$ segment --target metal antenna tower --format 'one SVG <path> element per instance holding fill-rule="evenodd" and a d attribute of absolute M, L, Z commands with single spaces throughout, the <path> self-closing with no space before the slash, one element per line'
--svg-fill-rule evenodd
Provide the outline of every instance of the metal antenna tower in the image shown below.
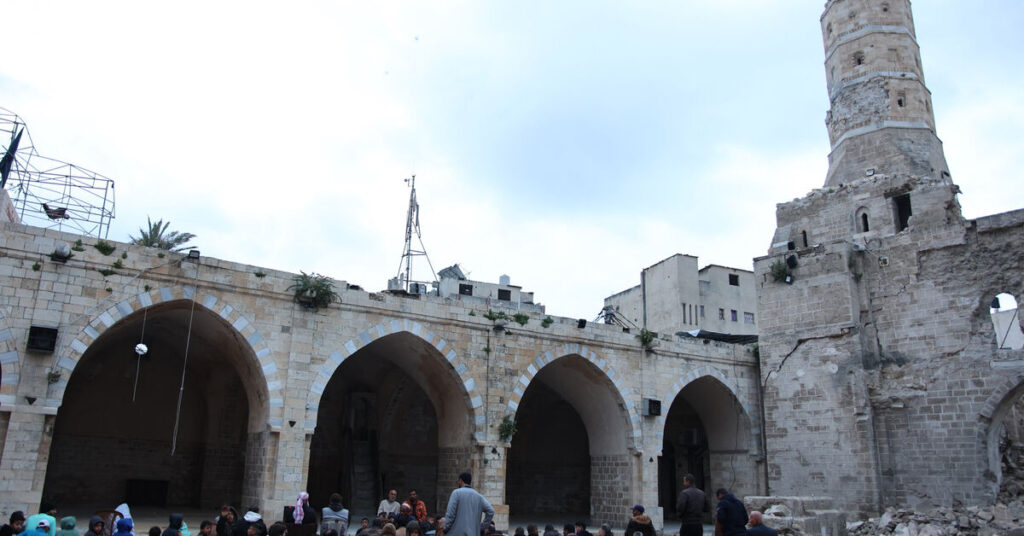
<path fill-rule="evenodd" d="M 423 256 L 426 260 L 433 276 L 432 283 L 437 281 L 437 277 L 423 244 L 419 220 L 419 205 L 416 197 L 415 174 L 404 180 L 410 186 L 410 194 L 406 225 L 404 251 L 400 261 L 397 278 L 397 285 L 400 289 L 413 294 L 426 294 L 426 282 L 412 280 L 412 262 L 414 256 Z M 412 237 L 414 233 L 420 245 L 420 250 L 413 249 Z"/>

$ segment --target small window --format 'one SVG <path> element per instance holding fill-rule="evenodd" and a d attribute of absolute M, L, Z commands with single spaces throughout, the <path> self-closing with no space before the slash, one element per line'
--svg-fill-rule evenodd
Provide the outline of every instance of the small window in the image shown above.
<path fill-rule="evenodd" d="M 833 32 L 833 28 L 832 23 L 828 23 L 826 27 L 827 35 L 830 36 L 831 36 Z"/>
<path fill-rule="evenodd" d="M 459 294 L 466 296 L 473 296 L 473 285 L 469 284 L 459 284 Z"/>
<path fill-rule="evenodd" d="M 498 300 L 511 301 L 511 290 L 507 289 L 498 289 Z"/>
<path fill-rule="evenodd" d="M 855 221 L 856 231 L 860 233 L 864 233 L 870 231 L 869 223 L 869 219 L 866 207 L 862 207 L 857 210 L 855 217 Z"/>
<path fill-rule="evenodd" d="M 729 285 L 734 286 L 739 286 L 739 276 L 736 274 L 729 274 L 728 277 Z"/>
<path fill-rule="evenodd" d="M 705 316 L 705 310 L 704 305 L 700 305 L 699 308 L 699 314 L 700 318 L 704 318 Z"/>
<path fill-rule="evenodd" d="M 720 308 L 719 311 L 719 320 L 725 320 L 725 312 L 723 308 Z"/>
<path fill-rule="evenodd" d="M 861 51 L 857 51 L 853 56 L 853 62 L 855 66 L 859 66 L 865 64 L 865 54 Z"/>
<path fill-rule="evenodd" d="M 881 7 L 883 12 L 887 13 L 889 10 L 889 3 L 887 2 L 883 2 Z"/>
<path fill-rule="evenodd" d="M 751 324 L 751 325 L 755 324 L 755 318 L 754 313 L 745 312 L 744 315 L 744 323 L 747 324 Z"/>
<path fill-rule="evenodd" d="M 731 321 L 736 322 L 738 321 L 738 312 L 735 310 L 731 310 Z"/>
<path fill-rule="evenodd" d="M 899 92 L 897 95 L 897 103 L 898 107 L 905 107 L 906 101 L 906 96 L 905 92 Z"/>
<path fill-rule="evenodd" d="M 1020 327 L 1017 302 L 1013 295 L 1006 293 L 1001 293 L 990 302 L 990 314 L 996 339 L 997 347 L 1001 349 L 1021 349 L 1024 345 L 1024 335 Z"/>
<path fill-rule="evenodd" d="M 808 247 L 808 239 L 806 230 L 803 230 L 802 232 L 801 230 L 803 247 L 806 248 Z"/>
<path fill-rule="evenodd" d="M 686 303 L 682 303 L 682 314 L 683 318 L 682 320 L 684 324 L 688 324 L 687 317 L 687 305 Z"/>
<path fill-rule="evenodd" d="M 894 208 L 894 216 L 897 232 L 903 231 L 909 227 L 909 220 L 912 215 L 912 211 L 910 194 L 903 194 L 893 198 Z"/>

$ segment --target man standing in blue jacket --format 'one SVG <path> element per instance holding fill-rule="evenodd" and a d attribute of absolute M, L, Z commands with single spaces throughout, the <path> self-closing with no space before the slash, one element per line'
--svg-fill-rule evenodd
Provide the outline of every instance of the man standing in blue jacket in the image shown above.
<path fill-rule="evenodd" d="M 745 536 L 748 519 L 746 509 L 740 500 L 730 493 L 724 488 L 717 489 L 716 495 L 719 500 L 716 511 L 716 535 L 725 536 Z"/>
<path fill-rule="evenodd" d="M 490 503 L 479 493 L 471 487 L 472 475 L 468 472 L 464 472 L 458 478 L 458 488 L 453 491 L 450 497 L 446 511 L 444 533 L 448 536 L 479 536 L 482 527 L 490 524 L 495 512 Z"/>

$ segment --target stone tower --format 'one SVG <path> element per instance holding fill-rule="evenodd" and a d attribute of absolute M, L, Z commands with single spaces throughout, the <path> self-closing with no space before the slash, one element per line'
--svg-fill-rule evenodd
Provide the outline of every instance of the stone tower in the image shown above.
<path fill-rule="evenodd" d="M 948 170 L 936 131 L 930 93 L 925 84 L 909 0 L 828 0 L 821 21 L 825 51 L 825 67 L 830 106 L 826 119 L 831 145 L 830 165 L 825 185 L 833 186 L 877 173 L 948 176 Z"/>
<path fill-rule="evenodd" d="M 824 187 L 776 207 L 777 227 L 767 256 L 755 259 L 755 281 L 758 286 L 758 320 L 769 492 L 774 495 L 832 496 L 843 510 L 875 515 L 888 505 L 926 506 L 983 503 L 995 499 L 1001 472 L 997 447 L 1003 409 L 1024 392 L 1024 352 L 997 347 L 988 304 L 1002 291 L 1024 299 L 1024 210 L 969 221 L 964 220 L 935 129 L 929 93 L 924 83 L 908 0 L 829 0 L 821 19 L 831 108 L 826 121 L 831 142 L 830 166 Z"/>

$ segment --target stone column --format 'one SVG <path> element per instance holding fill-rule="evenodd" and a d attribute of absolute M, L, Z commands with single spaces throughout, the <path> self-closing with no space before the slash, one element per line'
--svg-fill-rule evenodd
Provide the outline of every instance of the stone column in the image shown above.
<path fill-rule="evenodd" d="M 506 479 L 506 464 L 509 444 L 504 442 L 488 443 L 483 445 L 482 462 L 480 483 L 476 485 L 476 489 L 485 496 L 495 509 L 494 523 L 497 529 L 507 532 L 509 523 L 509 507 L 505 499 Z"/>
<path fill-rule="evenodd" d="M 37 511 L 41 499 L 52 438 L 54 420 L 57 408 L 49 407 L 35 407 L 27 405 L 4 406 L 3 409 L 10 412 L 3 451 L 0 457 L 0 496 L 0 515 L 7 516 L 15 510 L 21 510 L 27 513 Z"/>

